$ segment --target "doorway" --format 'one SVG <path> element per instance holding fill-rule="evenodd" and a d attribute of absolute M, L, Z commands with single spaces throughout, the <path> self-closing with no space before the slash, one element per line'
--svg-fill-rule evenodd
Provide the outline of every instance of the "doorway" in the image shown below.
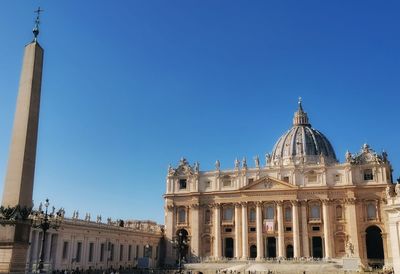
<path fill-rule="evenodd" d="M 384 254 L 382 237 L 381 232 L 382 232 L 380 228 L 374 225 L 375 226 L 371 226 L 366 229 L 366 239 L 367 257 L 371 266 L 379 267 L 383 266 L 384 260 Z"/>
<path fill-rule="evenodd" d="M 225 249 L 224 256 L 227 258 L 233 258 L 234 254 L 234 242 L 233 238 L 225 238 Z"/>
<path fill-rule="evenodd" d="M 268 258 L 275 258 L 276 256 L 276 238 L 274 237 L 267 237 L 267 242 L 266 246 L 267 246 L 266 254 Z"/>
<path fill-rule="evenodd" d="M 320 237 L 312 237 L 312 256 L 315 258 L 323 258 L 322 245 L 322 238 Z"/>
<path fill-rule="evenodd" d="M 287 245 L 286 250 L 286 258 L 293 258 L 294 256 L 294 254 L 293 245 Z"/>
<path fill-rule="evenodd" d="M 257 256 L 257 249 L 256 245 L 251 245 L 250 248 L 250 258 L 256 258 Z"/>

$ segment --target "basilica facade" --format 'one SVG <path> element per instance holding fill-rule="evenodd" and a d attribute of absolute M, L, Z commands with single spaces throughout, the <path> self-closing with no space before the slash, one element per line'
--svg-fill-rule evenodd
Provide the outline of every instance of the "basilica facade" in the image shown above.
<path fill-rule="evenodd" d="M 312 127 L 300 100 L 298 108 L 294 115 L 292 127 L 278 139 L 271 154 L 267 154 L 263 165 L 256 156 L 253 166 L 249 166 L 245 158 L 241 161 L 235 160 L 233 169 L 225 170 L 220 169 L 220 162 L 216 161 L 214 170 L 200 172 L 199 163 L 190 164 L 186 159 L 182 158 L 177 167 L 169 167 L 166 183 L 165 204 L 165 219 L 166 237 L 172 241 L 180 234 L 187 238 L 188 246 L 183 252 L 182 257 L 200 260 L 204 259 L 217 260 L 228 258 L 239 260 L 274 258 L 316 258 L 335 259 L 349 257 L 356 259 L 360 266 L 391 264 L 392 256 L 389 246 L 390 240 L 386 226 L 387 217 L 384 208 L 387 189 L 392 186 L 391 165 L 387 158 L 386 152 L 376 153 L 369 145 L 364 144 L 359 152 L 353 154 L 348 151 L 345 155 L 345 162 L 339 162 L 330 141 L 320 132 Z M 167 249 L 167 260 L 174 261 L 177 255 L 170 243 Z"/>

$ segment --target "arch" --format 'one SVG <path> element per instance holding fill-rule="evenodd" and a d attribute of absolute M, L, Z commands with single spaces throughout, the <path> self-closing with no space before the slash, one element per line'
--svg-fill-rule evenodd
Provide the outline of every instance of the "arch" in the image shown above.
<path fill-rule="evenodd" d="M 286 258 L 293 258 L 294 256 L 294 252 L 293 245 L 290 244 L 286 246 Z"/>
<path fill-rule="evenodd" d="M 369 265 L 375 267 L 382 267 L 384 263 L 384 252 L 383 248 L 382 231 L 378 226 L 374 225 L 373 225 L 371 226 L 370 226 L 365 230 L 366 234 L 366 241 L 367 257 Z"/>
<path fill-rule="evenodd" d="M 187 258 L 189 249 L 188 238 L 188 231 L 185 229 L 179 229 L 178 231 L 177 229 L 176 236 L 178 240 L 181 236 L 182 241 L 183 241 L 187 243 L 183 249 L 181 251 L 181 259 L 183 258 Z M 177 249 L 176 248 L 178 254 L 178 247 Z M 177 253 L 177 257 L 179 256 Z"/>
<path fill-rule="evenodd" d="M 255 246 L 254 244 L 250 246 L 250 258 L 256 258 L 257 256 L 257 249 L 256 244 Z"/>

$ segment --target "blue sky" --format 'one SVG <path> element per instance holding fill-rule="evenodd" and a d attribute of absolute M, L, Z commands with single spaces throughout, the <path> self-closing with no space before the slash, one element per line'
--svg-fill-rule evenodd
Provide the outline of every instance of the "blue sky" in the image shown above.
<path fill-rule="evenodd" d="M 57 207 L 64 206 L 70 216 L 75 209 L 104 217 L 163 220 L 163 196 L 168 163 L 176 165 L 182 155 L 192 162 L 199 161 L 201 170 L 213 169 L 216 158 L 220 160 L 222 168 L 231 168 L 235 158 L 247 157 L 249 163 L 253 164 L 252 157 L 270 152 L 277 139 L 290 127 L 299 96 L 303 97 L 303 103 L 312 124 L 330 139 L 340 160 L 343 161 L 346 150 L 357 152 L 365 141 L 378 151 L 386 150 L 392 163 L 396 179 L 400 174 L 399 122 L 400 58 L 400 5 L 398 1 L 99 1 L 3 1 L 0 22 L 0 178 L 4 181 L 24 45 L 32 39 L 33 11 L 39 4 L 44 10 L 39 40 L 45 51 L 39 136 L 34 195 L 34 201 L 38 203 L 48 197 Z"/>

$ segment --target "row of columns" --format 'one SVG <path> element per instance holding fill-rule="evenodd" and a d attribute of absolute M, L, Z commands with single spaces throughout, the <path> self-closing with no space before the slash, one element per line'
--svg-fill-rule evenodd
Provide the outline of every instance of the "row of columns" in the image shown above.
<path fill-rule="evenodd" d="M 300 239 L 299 201 L 291 201 L 292 205 L 292 223 L 293 245 L 294 257 L 299 257 L 303 256 L 310 257 L 310 252 L 308 230 L 307 203 L 302 203 L 301 207 L 302 223 L 301 221 L 302 233 L 302 239 Z M 245 259 L 249 258 L 248 247 L 248 216 L 247 203 L 235 203 L 235 226 L 234 230 L 235 234 L 234 253 L 234 257 Z M 277 209 L 277 223 L 278 257 L 285 257 L 285 239 L 283 207 L 283 201 L 275 202 Z M 262 202 L 256 202 L 256 235 L 257 259 L 264 258 L 264 242 L 263 231 Z M 214 257 L 218 258 L 222 257 L 221 218 L 221 205 L 217 203 L 214 207 L 214 226 Z M 324 241 L 325 257 L 332 257 L 331 228 L 329 223 L 330 217 L 329 207 L 327 202 L 323 202 L 322 211 L 323 215 Z M 301 256 L 301 246 L 303 247 L 302 252 Z M 355 214 L 355 209 L 351 212 Z"/>

